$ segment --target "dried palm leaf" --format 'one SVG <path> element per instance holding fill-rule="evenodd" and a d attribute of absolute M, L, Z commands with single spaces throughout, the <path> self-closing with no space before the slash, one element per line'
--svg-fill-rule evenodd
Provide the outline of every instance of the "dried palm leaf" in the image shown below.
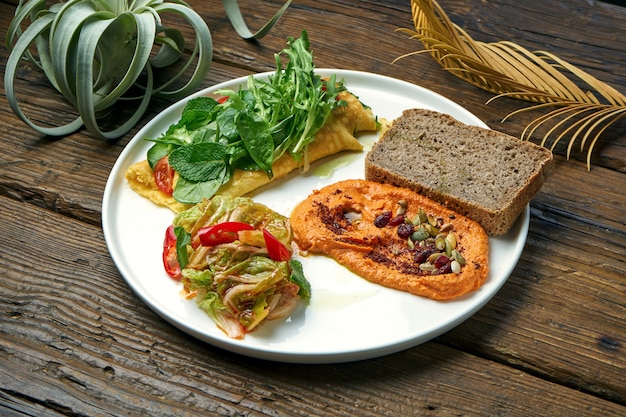
<path fill-rule="evenodd" d="M 527 141 L 536 130 L 550 122 L 555 123 L 543 137 L 541 143 L 544 147 L 548 141 L 553 138 L 551 150 L 566 136 L 570 134 L 567 155 L 568 160 L 574 144 L 579 138 L 581 153 L 587 144 L 587 165 L 590 170 L 592 151 L 602 133 L 611 125 L 626 115 L 626 96 L 589 74 L 548 52 L 542 51 L 530 51 L 514 43 L 506 41 L 486 43 L 473 40 L 462 28 L 452 22 L 435 0 L 411 0 L 414 29 L 399 29 L 422 42 L 425 49 L 401 56 L 395 60 L 416 54 L 429 53 L 449 72 L 474 85 L 497 95 L 489 101 L 505 96 L 536 103 L 508 114 L 503 121 L 514 115 L 534 109 L 556 108 L 529 123 L 520 138 Z M 586 85 L 584 91 L 579 85 Z"/>

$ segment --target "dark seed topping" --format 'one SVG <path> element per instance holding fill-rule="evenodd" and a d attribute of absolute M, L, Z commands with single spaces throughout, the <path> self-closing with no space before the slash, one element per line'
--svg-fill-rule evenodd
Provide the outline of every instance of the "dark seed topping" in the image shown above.
<path fill-rule="evenodd" d="M 404 223 L 405 216 L 403 215 L 398 215 L 394 217 L 389 221 L 388 226 L 393 227 L 400 225 Z"/>
<path fill-rule="evenodd" d="M 414 230 L 414 225 L 411 223 L 403 223 L 398 226 L 397 232 L 399 237 L 405 239 L 406 239 L 412 235 Z"/>
<path fill-rule="evenodd" d="M 399 238 L 405 240 L 406 248 L 396 242 L 394 248 L 388 248 L 388 253 L 384 256 L 380 253 L 373 252 L 369 257 L 379 263 L 390 262 L 392 258 L 395 265 L 402 263 L 402 269 L 420 275 L 431 275 L 455 273 L 460 273 L 461 267 L 466 262 L 457 251 L 456 237 L 451 223 L 444 223 L 444 218 L 427 214 L 421 207 L 413 221 L 407 221 L 406 214 L 407 205 L 406 201 L 402 200 L 397 203 L 400 207 L 394 216 L 393 211 L 386 211 L 377 216 L 374 220 L 374 225 L 379 228 L 389 227 L 396 228 L 396 232 Z M 402 260 L 403 253 L 408 255 L 408 263 L 406 257 Z M 449 219 L 454 219 L 455 215 L 450 215 Z"/>
<path fill-rule="evenodd" d="M 387 226 L 392 218 L 392 213 L 391 211 L 387 211 L 377 216 L 374 221 L 374 225 L 379 228 L 382 228 Z"/>

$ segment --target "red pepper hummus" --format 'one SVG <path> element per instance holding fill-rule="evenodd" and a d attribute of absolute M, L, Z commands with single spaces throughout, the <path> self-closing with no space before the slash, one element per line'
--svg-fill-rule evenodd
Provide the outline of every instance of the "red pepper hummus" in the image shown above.
<path fill-rule="evenodd" d="M 294 239 L 302 251 L 325 254 L 333 258 L 361 277 L 381 285 L 437 300 L 445 300 L 455 298 L 477 289 L 485 282 L 488 274 L 488 236 L 479 224 L 411 190 L 364 180 L 347 180 L 317 190 L 295 208 L 291 216 Z"/>

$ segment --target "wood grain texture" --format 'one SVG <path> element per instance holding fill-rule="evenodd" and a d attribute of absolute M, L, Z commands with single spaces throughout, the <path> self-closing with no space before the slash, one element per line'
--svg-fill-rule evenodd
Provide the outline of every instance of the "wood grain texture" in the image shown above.
<path fill-rule="evenodd" d="M 0 197 L 0 209 L 5 213 L 16 213 L 3 219 L 5 244 L 0 249 L 4 278 L 0 283 L 0 383 L 5 401 L 28 398 L 30 403 L 73 415 L 200 415 L 204 413 L 219 415 L 359 415 L 363 416 L 410 415 L 420 410 L 431 415 L 444 414 L 488 415 L 496 409 L 514 416 L 537 415 L 566 415 L 584 409 L 599 415 L 617 413 L 623 408 L 618 405 L 538 377 L 492 359 L 504 353 L 504 346 L 494 352 L 480 351 L 483 358 L 437 342 L 431 342 L 407 351 L 374 360 L 347 364 L 310 366 L 273 363 L 241 357 L 204 344 L 178 331 L 150 311 L 127 287 L 108 256 L 101 232 L 98 228 L 31 205 L 24 206 L 11 199 Z M 490 326 L 491 330 L 514 333 L 513 342 L 518 342 L 517 356 L 529 361 L 524 323 L 510 317 Z M 471 332 L 473 319 L 444 338 L 459 346 Z M 581 357 L 574 342 L 570 351 L 559 351 L 564 356 Z M 558 352 L 548 346 L 543 351 L 546 363 Z M 18 256 L 30 260 L 27 265 L 11 261 Z M 36 224 L 45 224 L 47 233 L 36 232 Z M 481 314 L 495 315 L 492 307 L 487 307 Z M 464 336 L 455 341 L 454 332 L 461 332 Z"/>
<path fill-rule="evenodd" d="M 20 122 L 7 107 L 3 85 L 0 89 L 0 234 L 0 398 L 0 415 L 13 416 L 293 416 L 408 416 L 412 415 L 609 416 L 626 415 L 626 190 L 626 125 L 621 122 L 608 131 L 596 151 L 591 172 L 587 172 L 583 152 L 566 161 L 559 148 L 555 172 L 531 204 L 530 232 L 522 257 L 504 287 L 483 309 L 458 327 L 429 343 L 386 357 L 354 363 L 310 366 L 275 363 L 246 358 L 205 344 L 177 330 L 151 311 L 127 286 L 109 256 L 100 226 L 102 193 L 112 165 L 135 132 L 172 102 L 155 100 L 137 128 L 118 141 L 103 141 L 82 130 L 63 138 L 42 137 Z M 422 47 L 394 29 L 411 26 L 409 1 L 296 0 L 275 28 L 259 43 L 237 39 L 218 0 L 190 1 L 191 5 L 207 20 L 215 46 L 213 65 L 202 87 L 255 72 L 273 70 L 275 52 L 284 47 L 286 38 L 307 29 L 318 67 L 370 71 L 414 82 L 460 103 L 492 127 L 517 136 L 537 113 L 519 116 L 500 124 L 501 117 L 523 105 L 518 100 L 502 99 L 487 105 L 490 95 L 445 72 L 429 55 L 415 56 L 391 63 L 398 56 Z M 512 1 L 440 0 L 452 19 L 481 41 L 513 40 L 531 49 L 547 49 L 622 91 L 626 91 L 624 34 L 625 8 L 591 0 Z M 41 123 L 69 120 L 71 112 L 51 93 L 43 76 L 26 63 L 18 72 L 25 108 Z M 252 29 L 257 28 L 281 6 L 281 1 L 239 2 Z M 15 6 L 0 1 L 0 39 L 2 43 Z M 0 47 L 0 70 L 4 73 L 8 51 Z"/>

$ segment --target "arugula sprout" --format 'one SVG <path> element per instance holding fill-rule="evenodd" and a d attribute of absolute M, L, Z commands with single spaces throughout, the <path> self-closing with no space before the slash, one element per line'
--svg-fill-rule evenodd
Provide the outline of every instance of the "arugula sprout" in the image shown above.
<path fill-rule="evenodd" d="M 315 135 L 325 123 L 333 110 L 345 103 L 337 99 L 337 94 L 346 88 L 334 76 L 324 80 L 314 72 L 315 68 L 307 32 L 303 31 L 299 39 L 288 38 L 288 47 L 275 54 L 276 70 L 265 81 L 249 75 L 245 89 L 216 91 L 228 99 L 218 102 L 210 97 L 201 97 L 188 101 L 179 121 L 171 125 L 161 137 L 149 140 L 155 142 L 148 152 L 147 158 L 152 169 L 160 158 L 169 154 L 169 163 L 179 175 L 173 195 L 179 202 L 192 204 L 214 195 L 222 185 L 229 181 L 235 169 L 264 171 L 271 179 L 273 162 L 286 153 L 297 161 L 303 161 L 309 144 L 315 139 Z"/>

